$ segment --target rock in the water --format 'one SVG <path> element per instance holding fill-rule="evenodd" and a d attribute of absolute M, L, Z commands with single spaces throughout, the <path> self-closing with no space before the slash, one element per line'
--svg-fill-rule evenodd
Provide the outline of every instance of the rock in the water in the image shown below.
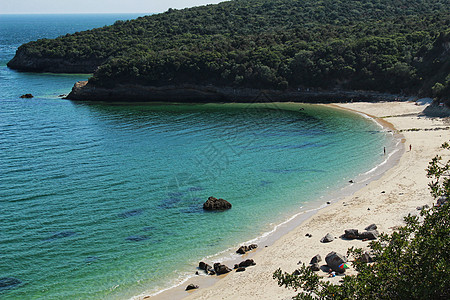
<path fill-rule="evenodd" d="M 320 269 L 320 267 L 318 263 L 313 263 L 315 264 L 312 264 L 309 266 L 312 271 L 319 271 Z"/>
<path fill-rule="evenodd" d="M 212 269 L 212 267 L 210 265 L 203 262 L 199 262 L 199 269 L 206 271 L 204 272 L 208 274 Z"/>
<path fill-rule="evenodd" d="M 244 261 L 243 260 L 240 264 L 239 262 L 239 267 L 246 267 L 256 265 L 256 264 L 253 259 L 248 259 Z"/>
<path fill-rule="evenodd" d="M 194 289 L 198 289 L 200 287 L 198 285 L 190 284 L 186 287 L 185 291 L 186 289 L 186 291 Z"/>
<path fill-rule="evenodd" d="M 20 98 L 25 99 L 30 99 L 34 97 L 32 94 L 25 94 L 21 96 L 20 97 Z"/>
<path fill-rule="evenodd" d="M 232 271 L 232 270 L 225 265 L 219 263 L 215 263 L 214 266 L 214 270 L 217 275 L 225 274 Z"/>
<path fill-rule="evenodd" d="M 13 288 L 21 284 L 22 282 L 18 279 L 11 277 L 2 277 L 4 278 L 0 278 L 0 291 Z"/>
<path fill-rule="evenodd" d="M 218 199 L 213 197 L 209 197 L 207 201 L 203 204 L 203 209 L 206 210 L 223 210 L 230 209 L 232 206 L 229 202 L 223 199 Z"/>
<path fill-rule="evenodd" d="M 239 248 L 236 252 L 236 253 L 241 254 L 245 254 L 247 252 L 257 248 L 258 247 L 257 244 L 253 244 L 246 246 L 244 245 Z"/>
<path fill-rule="evenodd" d="M 368 231 L 371 230 L 376 230 L 377 229 L 377 225 L 376 224 L 372 224 L 368 226 L 364 229 Z"/>
<path fill-rule="evenodd" d="M 357 239 L 359 237 L 358 233 L 358 229 L 347 229 L 344 234 L 343 237 L 347 239 Z"/>
<path fill-rule="evenodd" d="M 313 264 L 318 263 L 322 261 L 321 256 L 318 254 L 312 258 L 310 262 L 310 264 Z"/>
<path fill-rule="evenodd" d="M 359 234 L 359 239 L 365 239 L 372 240 L 377 239 L 379 234 L 377 230 L 369 230 L 364 232 L 363 232 Z"/>
<path fill-rule="evenodd" d="M 240 267 L 236 269 L 236 272 L 242 272 L 246 270 L 246 268 L 244 267 Z"/>
<path fill-rule="evenodd" d="M 328 266 L 333 270 L 337 272 L 345 272 L 345 269 L 340 269 L 339 267 L 341 264 L 346 262 L 347 260 L 346 256 L 340 254 L 333 251 L 334 252 L 330 252 L 326 257 L 325 260 Z"/>
<path fill-rule="evenodd" d="M 327 235 L 323 237 L 320 241 L 320 242 L 325 243 L 326 243 L 330 242 L 334 240 L 334 236 L 329 233 L 327 233 Z"/>

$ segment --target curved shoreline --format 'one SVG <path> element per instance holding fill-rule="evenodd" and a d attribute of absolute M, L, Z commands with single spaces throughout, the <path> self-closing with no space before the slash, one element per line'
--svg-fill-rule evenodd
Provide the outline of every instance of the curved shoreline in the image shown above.
<path fill-rule="evenodd" d="M 274 245 L 263 250 L 254 257 L 257 266 L 248 268 L 246 272 L 230 274 L 213 286 L 194 291 L 187 299 L 210 299 L 218 295 L 223 299 L 284 299 L 296 295 L 294 291 L 279 287 L 272 277 L 273 272 L 278 268 L 291 273 L 296 269 L 299 260 L 307 264 L 314 255 L 319 254 L 323 257 L 332 250 L 343 253 L 350 247 L 367 247 L 368 243 L 357 240 L 349 241 L 338 239 L 330 243 L 320 243 L 319 239 L 329 232 L 337 236 L 343 233 L 344 229 L 353 228 L 362 229 L 373 222 L 377 224 L 380 232 L 390 233 L 399 225 L 403 225 L 403 217 L 410 213 L 418 214 L 416 207 L 426 204 L 432 205 L 433 201 L 428 189 L 428 181 L 425 170 L 430 160 L 437 154 L 442 155 L 444 159 L 450 158 L 439 146 L 450 139 L 450 129 L 438 130 L 429 130 L 439 128 L 444 123 L 444 119 L 431 119 L 419 115 L 425 106 L 417 106 L 412 103 L 354 103 L 339 105 L 345 108 L 349 108 L 378 117 L 388 118 L 395 128 L 402 131 L 406 142 L 412 145 L 412 150 L 405 151 L 398 164 L 389 170 L 380 178 L 372 182 L 352 195 L 326 207 L 292 231 L 280 238 Z M 324 278 L 337 284 L 341 277 Z M 305 233 L 312 233 L 312 238 L 305 237 Z M 354 270 L 349 269 L 348 274 L 355 274 Z M 319 271 L 320 277 L 327 274 Z M 420 130 L 408 131 L 412 127 Z"/>
<path fill-rule="evenodd" d="M 242 244 L 258 243 L 259 247 L 256 251 L 251 252 L 242 256 L 233 255 L 234 249 L 227 249 L 215 255 L 205 258 L 205 262 L 219 261 L 230 266 L 243 260 L 249 258 L 255 258 L 258 267 L 259 257 L 264 256 L 267 248 L 277 244 L 281 239 L 302 227 L 302 225 L 325 209 L 336 206 L 343 199 L 351 196 L 371 182 L 379 179 L 389 170 L 397 164 L 401 156 L 404 152 L 398 150 L 404 150 L 403 144 L 399 140 L 404 140 L 403 137 L 393 137 L 397 142 L 397 148 L 388 153 L 388 158 L 371 170 L 360 174 L 354 183 L 334 191 L 319 201 L 301 208 L 300 212 L 297 213 L 281 223 L 276 225 L 272 230 Z M 226 275 L 218 276 L 191 276 L 171 287 L 151 294 L 142 294 L 131 299 L 147 299 L 149 296 L 152 299 L 181 299 L 192 295 L 193 299 L 197 298 L 199 293 L 205 290 L 215 289 L 216 285 L 223 281 L 223 279 L 232 276 L 238 276 L 234 272 Z M 363 112 L 347 109 L 337 105 L 325 105 L 337 109 L 343 109 L 362 115 L 378 124 L 385 130 L 391 132 L 395 130 L 394 126 L 388 122 Z M 200 290 L 184 291 L 184 287 L 191 282 L 200 286 Z M 252 268 L 248 268 L 246 272 L 239 274 L 239 276 L 244 276 Z M 324 204 L 330 200 L 331 205 Z"/>

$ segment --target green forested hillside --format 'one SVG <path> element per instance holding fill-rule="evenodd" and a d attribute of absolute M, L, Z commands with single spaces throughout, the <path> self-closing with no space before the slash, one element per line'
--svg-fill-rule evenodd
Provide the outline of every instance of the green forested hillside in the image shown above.
<path fill-rule="evenodd" d="M 143 17 L 130 21 L 118 21 L 114 25 L 52 39 L 41 40 L 22 45 L 17 52 L 23 56 L 36 59 L 63 59 L 69 61 L 91 60 L 99 62 L 100 66 L 90 81 L 92 85 L 111 87 L 118 83 L 134 83 L 157 86 L 189 83 L 207 85 L 281 89 L 292 88 L 355 89 L 411 93 L 444 97 L 450 95 L 450 0 L 236 0 L 218 4 L 179 10 L 170 9 L 165 13 Z"/>

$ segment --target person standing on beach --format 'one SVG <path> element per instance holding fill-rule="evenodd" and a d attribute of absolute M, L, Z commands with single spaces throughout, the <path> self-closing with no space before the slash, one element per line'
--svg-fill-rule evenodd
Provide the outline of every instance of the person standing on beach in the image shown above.
<path fill-rule="evenodd" d="M 386 148 L 384 146 L 384 156 L 386 153 Z"/>
<path fill-rule="evenodd" d="M 409 151 L 411 151 L 412 147 L 411 143 L 409 146 Z"/>

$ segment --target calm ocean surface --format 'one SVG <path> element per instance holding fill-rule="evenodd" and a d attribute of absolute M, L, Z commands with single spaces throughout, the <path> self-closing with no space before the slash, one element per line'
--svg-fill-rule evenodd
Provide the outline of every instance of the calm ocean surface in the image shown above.
<path fill-rule="evenodd" d="M 116 20 L 137 17 L 129 15 L 0 16 L 0 299 L 121 299 L 171 286 L 177 279 L 193 274 L 199 260 L 259 236 L 319 199 L 348 184 L 349 180 L 371 169 L 384 161 L 383 146 L 391 142 L 392 137 L 381 131 L 379 126 L 361 116 L 324 107 L 308 106 L 303 110 L 293 104 L 227 105 L 113 105 L 72 102 L 57 98 L 61 94 L 67 94 L 76 81 L 86 79 L 89 75 L 64 75 L 21 73 L 10 70 L 5 66 L 21 43 L 46 37 L 51 38 L 68 33 L 111 24 Z M 202 204 L 210 195 L 230 200 L 234 208 L 225 212 L 209 213 L 202 211 Z M 34 99 L 18 99 L 24 93 L 33 93 Z"/>

